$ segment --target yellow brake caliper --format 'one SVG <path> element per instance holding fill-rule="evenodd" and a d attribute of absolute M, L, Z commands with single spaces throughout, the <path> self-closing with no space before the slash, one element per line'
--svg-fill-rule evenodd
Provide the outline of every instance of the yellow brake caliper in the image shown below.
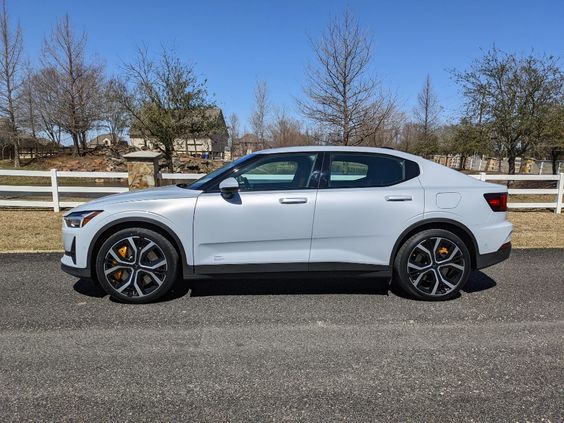
<path fill-rule="evenodd" d="M 119 255 L 123 258 L 126 258 L 127 253 L 128 249 L 127 246 L 122 246 L 122 247 L 118 249 L 118 251 Z M 123 273 L 121 268 L 114 273 L 114 278 L 117 280 L 121 280 L 122 273 Z"/>
<path fill-rule="evenodd" d="M 448 248 L 444 247 L 441 247 L 439 250 L 439 255 L 440 253 L 442 257 L 443 256 L 447 254 L 448 254 Z"/>
<path fill-rule="evenodd" d="M 122 258 L 125 258 L 128 250 L 127 246 L 122 246 L 122 247 L 118 249 L 118 252 Z"/>

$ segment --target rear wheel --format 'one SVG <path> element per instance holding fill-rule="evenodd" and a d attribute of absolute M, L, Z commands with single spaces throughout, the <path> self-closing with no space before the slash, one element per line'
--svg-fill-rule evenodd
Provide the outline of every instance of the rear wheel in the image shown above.
<path fill-rule="evenodd" d="M 469 250 L 463 241 L 456 235 L 448 231 L 440 229 L 429 229 L 416 234 L 408 239 L 399 250 L 394 263 L 394 281 L 407 293 L 414 298 L 426 300 L 445 300 L 454 297 L 467 282 L 471 269 L 471 260 Z"/>
<path fill-rule="evenodd" d="M 148 229 L 141 228 L 133 229 L 120 230 L 108 238 L 102 245 L 97 255 L 96 268 L 97 279 L 104 290 L 113 297 L 123 302 L 136 303 L 145 303 L 158 299 L 167 293 L 173 285 L 177 276 L 178 255 L 173 245 L 163 235 Z"/>

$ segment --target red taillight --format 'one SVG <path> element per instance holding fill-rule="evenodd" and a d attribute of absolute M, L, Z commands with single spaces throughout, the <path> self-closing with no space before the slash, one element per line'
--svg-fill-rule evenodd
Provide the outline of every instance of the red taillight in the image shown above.
<path fill-rule="evenodd" d="M 503 193 L 488 193 L 484 194 L 484 197 L 493 211 L 496 212 L 503 212 L 507 211 L 507 192 Z"/>

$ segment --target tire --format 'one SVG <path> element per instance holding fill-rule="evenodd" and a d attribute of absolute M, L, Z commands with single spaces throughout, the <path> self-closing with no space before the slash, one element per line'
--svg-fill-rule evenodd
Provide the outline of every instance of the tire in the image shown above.
<path fill-rule="evenodd" d="M 406 240 L 397 253 L 394 263 L 394 273 L 393 280 L 401 289 L 411 297 L 416 299 L 432 301 L 448 300 L 456 296 L 466 283 L 471 271 L 471 258 L 468 248 L 462 240 L 455 234 L 446 230 L 438 229 L 429 229 L 418 233 Z"/>
<path fill-rule="evenodd" d="M 107 238 L 99 249 L 96 258 L 96 277 L 102 288 L 113 298 L 125 303 L 147 303 L 156 300 L 166 294 L 173 287 L 178 275 L 178 254 L 175 248 L 168 239 L 156 232 L 145 228 L 131 228 L 121 230 Z"/>

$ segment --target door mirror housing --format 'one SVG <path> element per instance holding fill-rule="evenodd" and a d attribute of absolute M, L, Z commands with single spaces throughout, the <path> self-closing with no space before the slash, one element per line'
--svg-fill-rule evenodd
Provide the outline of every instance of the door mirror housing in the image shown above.
<path fill-rule="evenodd" d="M 234 178 L 233 177 L 229 177 L 220 182 L 219 187 L 220 190 L 222 195 L 226 198 L 230 198 L 236 193 L 239 191 L 239 185 L 238 181 Z"/>

